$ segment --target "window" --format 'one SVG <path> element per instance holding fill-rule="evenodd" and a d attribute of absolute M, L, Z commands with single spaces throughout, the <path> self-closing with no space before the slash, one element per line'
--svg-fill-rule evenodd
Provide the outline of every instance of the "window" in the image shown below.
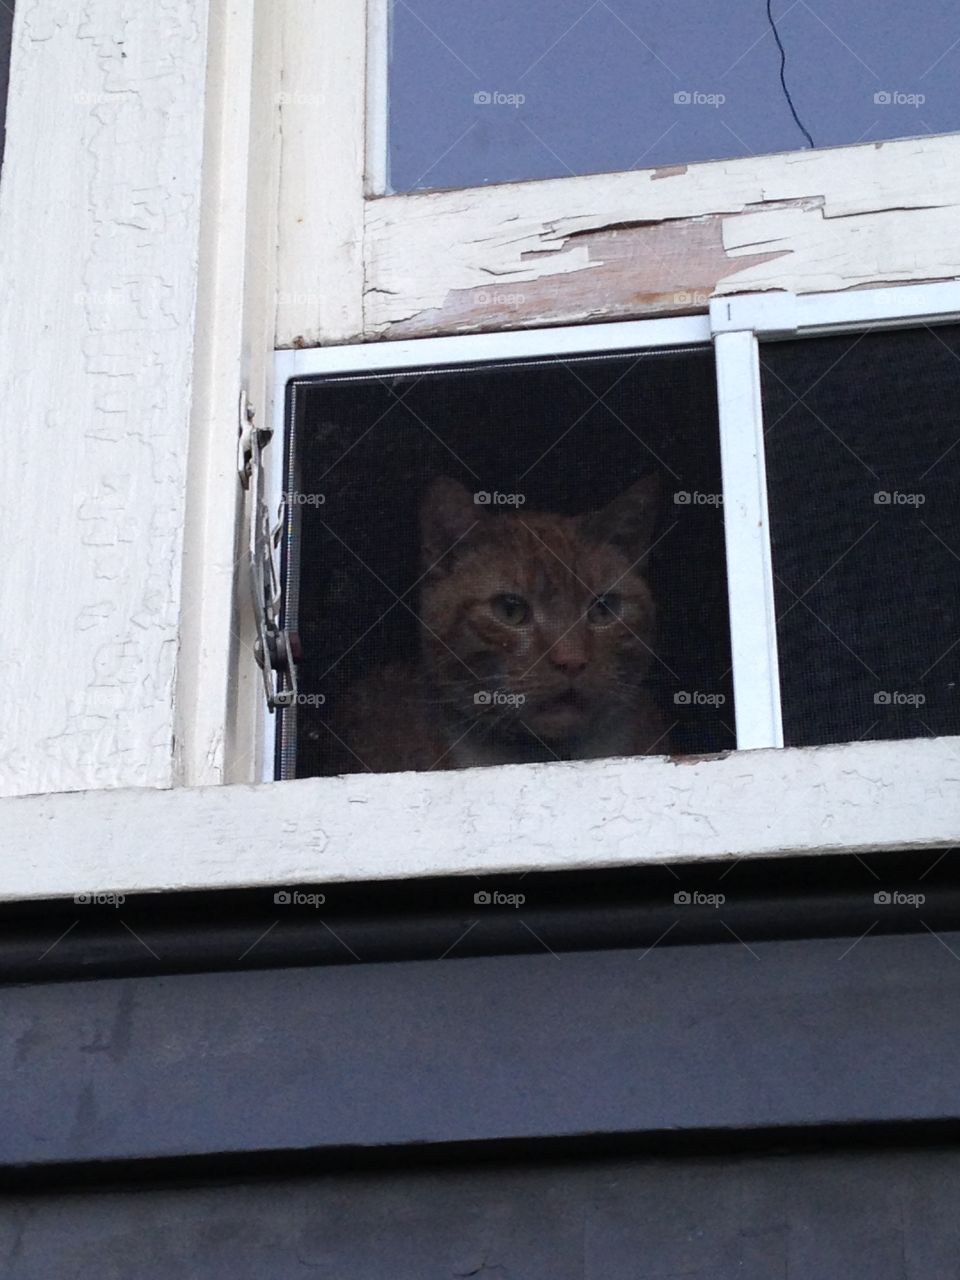
<path fill-rule="evenodd" d="M 649 686 L 665 724 L 652 750 L 682 755 L 726 749 L 944 735 L 960 732 L 956 693 L 958 523 L 960 363 L 954 286 L 929 286 L 846 298 L 843 315 L 831 319 L 831 299 L 798 299 L 761 297 L 714 305 L 712 329 L 699 320 L 654 321 L 517 335 L 298 353 L 280 359 L 281 376 L 288 376 L 285 465 L 287 628 L 299 632 L 303 650 L 296 704 L 282 712 L 276 777 L 300 777 L 369 769 L 338 710 L 365 679 L 396 659 L 415 670 L 426 626 L 414 590 L 422 577 L 417 511 L 431 480 L 447 475 L 520 509 L 581 513 L 604 505 L 637 476 L 658 471 L 667 484 L 668 510 L 657 519 L 648 575 L 661 617 Z M 514 755 L 511 762 L 582 757 L 552 750 L 548 741 L 541 753 Z M 387 769 L 447 767 L 417 758 Z"/>
<path fill-rule="evenodd" d="M 117 788 L 124 796 L 50 800 L 70 834 L 57 842 L 32 799 L 19 809 L 18 846 L 42 849 L 32 864 L 6 859 L 2 891 L 14 894 L 288 879 L 295 874 L 405 875 L 518 864 L 536 857 L 561 865 L 821 850 L 828 836 L 844 844 L 955 840 L 955 820 L 929 796 L 946 794 L 954 769 L 949 738 L 900 740 L 706 760 L 614 759 L 446 774 L 316 777 L 214 796 L 215 784 L 273 776 L 274 716 L 260 711 L 248 596 L 236 590 L 239 511 L 234 434 L 241 387 L 262 426 L 273 419 L 273 348 L 298 379 L 439 367 L 442 357 L 423 347 L 396 362 L 408 339 L 503 337 L 491 355 L 461 351 L 458 365 L 561 356 L 562 329 L 694 314 L 698 337 L 674 333 L 664 347 L 715 346 L 734 727 L 740 748 L 791 742 L 791 694 L 778 650 L 775 595 L 784 546 L 765 537 L 767 465 L 762 452 L 761 369 L 755 346 L 821 336 L 782 315 L 814 299 L 820 319 L 843 301 L 849 325 L 873 325 L 871 289 L 956 277 L 956 135 L 686 164 L 563 179 L 385 196 L 386 64 L 382 5 L 337 0 L 313 6 L 241 6 L 212 27 L 139 8 L 121 46 L 109 4 L 52 27 L 42 8 L 19 12 L 1 212 L 10 297 L 31 296 L 4 355 L 8 392 L 43 429 L 14 433 L 8 445 L 19 482 L 7 508 L 9 642 L 21 656 L 72 616 L 71 643 L 46 653 L 43 681 L 21 679 L 14 664 L 3 787 L 17 796 Z M 775 332 L 723 298 L 778 291 Z M 83 190 L 92 197 L 70 236 L 36 234 L 50 210 L 74 208 Z M 177 217 L 156 219 L 143 198 L 176 167 Z M 82 157 L 83 165 L 33 163 L 44 124 L 55 118 L 56 155 Z M 174 866 L 153 851 L 162 814 L 179 837 Z M 917 328 L 907 290 L 898 289 L 888 322 Z M 116 279 L 126 280 L 136 319 L 111 309 Z M 955 299 L 927 305 L 927 320 L 956 322 Z M 479 816 L 474 831 L 457 837 L 464 804 Z M 158 41 L 176 54 L 147 76 Z M 43 592 L 35 592 L 35 546 L 44 549 Z M 42 122 L 20 106 L 43 99 L 53 104 Z M 795 17 L 773 8 L 783 34 Z M 644 346 L 633 336 L 611 354 Z M 392 838 L 374 842 L 369 821 Z M 586 823 L 596 801 L 604 821 Z"/>
<path fill-rule="evenodd" d="M 624 338 L 648 339 L 650 325 L 569 335 L 586 349 L 577 354 L 299 378 L 291 384 L 285 581 L 292 587 L 287 623 L 302 647 L 297 705 L 283 712 L 282 777 L 337 773 L 372 767 L 404 719 L 397 768 L 675 751 L 710 752 L 735 746 L 714 364 L 709 344 L 616 350 Z M 588 550 L 579 533 L 558 550 L 546 540 L 564 517 L 614 511 L 632 492 L 644 510 L 622 509 L 622 532 L 601 517 L 582 537 L 595 538 L 610 565 L 570 560 Z M 460 539 L 469 548 L 488 531 L 507 528 L 502 512 L 510 512 L 507 542 L 484 546 L 463 578 L 452 570 L 434 591 L 431 570 Z M 464 636 L 446 614 L 449 591 L 459 592 L 457 608 L 472 607 L 480 585 L 493 598 Z M 589 572 L 610 574 L 609 604 L 584 598 Z M 493 607 L 507 589 L 513 592 L 527 617 L 504 621 Z M 461 515 L 434 510 L 445 494 L 463 510 L 463 527 L 441 525 Z M 414 746 L 419 728 L 440 724 L 423 757 Z M 542 537 L 536 532 L 536 512 L 552 513 Z M 423 703 L 443 705 L 442 715 L 428 714 Z M 369 722 L 358 734 L 350 717 Z M 632 591 L 644 593 L 631 614 Z M 549 333 L 535 338 L 549 349 Z"/>

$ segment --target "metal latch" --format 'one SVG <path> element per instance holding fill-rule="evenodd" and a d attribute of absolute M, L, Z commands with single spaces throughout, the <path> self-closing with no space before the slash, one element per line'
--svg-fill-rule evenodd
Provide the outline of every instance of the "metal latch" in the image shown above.
<path fill-rule="evenodd" d="M 264 494 L 263 450 L 272 438 L 273 431 L 255 426 L 253 410 L 245 390 L 241 390 L 239 405 L 238 467 L 242 486 L 249 492 L 249 545 L 248 549 L 252 597 L 257 633 L 254 648 L 256 660 L 262 671 L 266 700 L 270 710 L 295 704 L 297 697 L 296 663 L 300 657 L 298 638 L 280 626 L 282 595 L 277 554 L 284 527 L 285 502 L 281 499 L 276 525 L 271 524 L 271 517 Z"/>

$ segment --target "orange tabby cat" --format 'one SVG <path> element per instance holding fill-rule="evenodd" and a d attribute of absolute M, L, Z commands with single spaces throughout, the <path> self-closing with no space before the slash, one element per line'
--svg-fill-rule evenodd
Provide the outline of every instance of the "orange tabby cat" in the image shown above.
<path fill-rule="evenodd" d="M 507 514 L 476 504 L 472 494 L 454 480 L 438 479 L 428 488 L 420 511 L 423 572 L 420 607 L 422 658 L 419 664 L 391 664 L 355 685 L 343 706 L 337 731 L 352 755 L 346 768 L 380 771 L 447 769 L 466 766 L 640 754 L 667 749 L 660 716 L 644 683 L 653 655 L 655 611 L 651 593 L 637 566 L 650 544 L 655 516 L 655 477 L 646 477 L 599 511 L 576 517 L 512 510 Z"/>

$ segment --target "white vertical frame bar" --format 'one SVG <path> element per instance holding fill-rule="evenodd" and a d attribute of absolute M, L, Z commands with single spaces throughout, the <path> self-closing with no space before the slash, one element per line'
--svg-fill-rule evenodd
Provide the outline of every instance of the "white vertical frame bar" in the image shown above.
<path fill-rule="evenodd" d="M 367 8 L 366 0 L 276 0 L 282 19 L 282 87 L 280 92 L 281 146 L 277 252 L 277 301 L 275 345 L 299 347 L 359 340 L 363 333 L 364 287 L 363 221 L 365 152 Z"/>
<path fill-rule="evenodd" d="M 0 733 L 0 792 L 9 795 L 119 787 L 166 788 L 177 782 L 177 675 L 183 612 L 190 607 L 183 576 L 196 347 L 210 321 L 197 302 L 209 244 L 204 232 L 214 99 L 207 58 L 222 0 L 154 5 L 92 0 L 82 4 L 16 5 L 0 207 L 0 391 L 8 425 L 0 457 L 3 639 L 0 663 L 6 697 Z"/>
<path fill-rule="evenodd" d="M 257 690 L 260 676 L 253 657 L 254 631 L 244 572 L 247 538 L 243 496 L 237 472 L 238 392 L 243 385 L 260 423 L 267 412 L 274 321 L 276 212 L 279 177 L 279 24 L 269 4 L 237 6 L 217 0 L 212 9 L 199 281 L 197 311 L 206 318 L 195 343 L 191 426 L 184 535 L 183 596 L 177 676 L 177 782 L 188 787 L 258 779 Z"/>
<path fill-rule="evenodd" d="M 714 340 L 718 393 L 728 594 L 738 750 L 783 746 L 778 654 L 766 474 L 758 342 L 753 331 L 716 333 Z"/>

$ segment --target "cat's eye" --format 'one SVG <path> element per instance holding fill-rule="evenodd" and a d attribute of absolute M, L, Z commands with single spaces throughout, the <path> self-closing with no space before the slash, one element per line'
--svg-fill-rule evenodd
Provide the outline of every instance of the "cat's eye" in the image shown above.
<path fill-rule="evenodd" d="M 530 608 L 526 600 L 516 595 L 504 593 L 493 596 L 491 603 L 494 613 L 501 621 L 513 626 L 520 626 L 526 623 L 530 616 Z"/>
<path fill-rule="evenodd" d="M 623 604 L 621 594 L 614 592 L 609 592 L 596 597 L 588 610 L 587 617 L 590 624 L 596 626 L 603 626 L 611 623 L 622 616 Z"/>

